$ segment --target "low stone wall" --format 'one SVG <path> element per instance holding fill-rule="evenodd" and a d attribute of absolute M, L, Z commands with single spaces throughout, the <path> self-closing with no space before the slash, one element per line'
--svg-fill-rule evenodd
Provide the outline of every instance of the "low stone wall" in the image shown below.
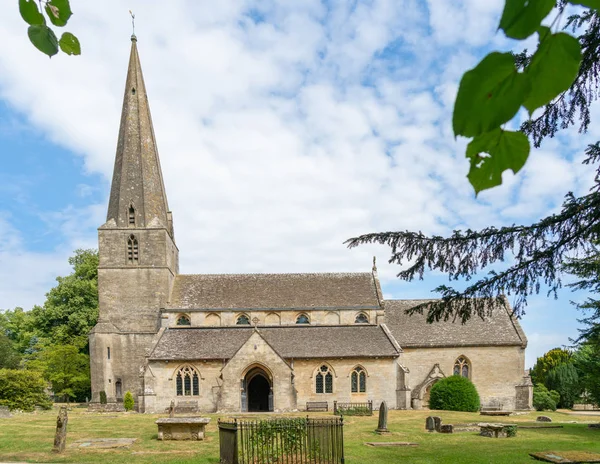
<path fill-rule="evenodd" d="M 125 412 L 125 409 L 122 403 L 109 403 L 105 404 L 97 403 L 88 403 L 88 412 Z"/>

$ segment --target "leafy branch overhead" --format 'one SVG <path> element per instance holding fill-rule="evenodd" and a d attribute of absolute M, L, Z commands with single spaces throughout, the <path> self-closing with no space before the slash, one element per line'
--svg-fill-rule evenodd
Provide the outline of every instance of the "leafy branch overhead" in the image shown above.
<path fill-rule="evenodd" d="M 534 34 L 538 35 L 538 47 L 531 57 L 493 51 L 483 58 L 479 64 L 464 74 L 460 82 L 453 113 L 453 129 L 455 136 L 465 136 L 473 139 L 468 147 L 466 156 L 471 160 L 468 178 L 476 193 L 502 184 L 502 173 L 510 168 L 515 174 L 524 166 L 531 149 L 518 132 L 502 130 L 502 126 L 514 118 L 522 107 L 531 115 L 538 109 L 552 104 L 570 90 L 582 72 L 587 70 L 582 68 L 587 62 L 582 51 L 587 52 L 588 44 L 565 32 L 553 32 L 551 28 L 540 25 L 555 7 L 555 0 L 507 0 L 499 25 L 507 37 L 518 40 L 525 40 Z M 592 8 L 600 8 L 600 0 L 573 0 L 568 2 L 560 2 L 554 24 L 562 16 L 566 3 L 582 5 Z M 572 25 L 574 21 L 571 17 L 567 25 Z M 529 134 L 534 131 L 523 130 Z"/>
<path fill-rule="evenodd" d="M 64 32 L 59 39 L 52 28 L 47 25 L 45 13 L 52 25 L 58 27 L 64 27 L 72 15 L 69 0 L 41 0 L 37 2 L 34 0 L 19 0 L 19 11 L 24 21 L 29 25 L 28 32 L 28 36 L 33 45 L 39 50 L 50 57 L 54 56 L 58 53 L 59 49 L 68 55 L 81 55 L 81 50 L 80 43 L 76 36 L 69 32 Z"/>

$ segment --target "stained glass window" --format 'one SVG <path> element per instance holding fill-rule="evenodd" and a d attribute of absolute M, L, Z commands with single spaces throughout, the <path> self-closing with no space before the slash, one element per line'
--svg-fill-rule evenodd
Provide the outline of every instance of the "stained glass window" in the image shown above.
<path fill-rule="evenodd" d="M 328 366 L 323 364 L 316 375 L 315 382 L 315 389 L 316 393 L 333 393 L 333 377 Z"/>
<path fill-rule="evenodd" d="M 236 325 L 250 325 L 250 321 L 247 315 L 242 315 L 237 318 Z"/>
<path fill-rule="evenodd" d="M 176 392 L 177 396 L 199 396 L 199 376 L 196 370 L 189 366 L 183 366 L 178 372 L 176 378 Z"/>
<path fill-rule="evenodd" d="M 357 393 L 358 391 L 358 375 L 356 371 L 353 371 L 351 374 L 351 392 L 353 393 Z"/>
<path fill-rule="evenodd" d="M 358 392 L 362 393 L 366 392 L 366 372 L 360 367 L 356 367 L 351 374 L 351 392 L 354 393 L 358 393 Z"/>
<path fill-rule="evenodd" d="M 333 377 L 330 371 L 325 376 L 325 393 L 333 393 Z"/>
<path fill-rule="evenodd" d="M 179 326 L 187 326 L 191 325 L 191 323 L 190 318 L 186 315 L 182 315 L 178 317 L 176 324 Z"/>

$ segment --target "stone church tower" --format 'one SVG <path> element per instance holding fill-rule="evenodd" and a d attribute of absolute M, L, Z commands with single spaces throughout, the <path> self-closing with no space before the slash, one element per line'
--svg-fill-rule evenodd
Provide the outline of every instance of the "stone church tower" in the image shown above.
<path fill-rule="evenodd" d="M 99 319 L 90 336 L 91 382 L 94 402 L 99 401 L 99 391 L 106 392 L 109 402 L 119 401 L 128 389 L 136 396 L 143 393 L 140 369 L 145 363 L 145 357 L 160 326 L 160 310 L 165 307 L 174 278 L 178 272 L 178 249 L 175 243 L 172 218 L 167 201 L 149 106 L 136 44 L 136 37 L 132 36 L 131 49 L 106 223 L 99 228 L 99 261 L 98 278 L 99 300 Z"/>

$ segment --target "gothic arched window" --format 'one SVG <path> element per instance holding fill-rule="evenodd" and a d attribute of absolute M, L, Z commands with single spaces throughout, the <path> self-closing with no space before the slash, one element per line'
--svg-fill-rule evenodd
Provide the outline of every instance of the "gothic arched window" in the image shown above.
<path fill-rule="evenodd" d="M 330 369 L 327 365 L 322 365 L 319 369 L 315 377 L 315 389 L 316 393 L 333 393 L 333 377 L 332 373 Z"/>
<path fill-rule="evenodd" d="M 459 375 L 463 377 L 470 378 L 470 364 L 468 360 L 465 356 L 460 356 L 455 362 L 453 372 L 454 375 Z"/>
<path fill-rule="evenodd" d="M 128 209 L 128 225 L 131 227 L 135 227 L 136 220 L 135 215 L 135 209 L 133 205 L 134 204 L 131 204 Z"/>
<path fill-rule="evenodd" d="M 176 396 L 199 396 L 199 376 L 197 371 L 193 367 L 189 366 L 184 366 L 177 371 L 176 380 Z"/>
<path fill-rule="evenodd" d="M 296 324 L 310 324 L 310 321 L 308 315 L 304 314 L 300 314 L 296 319 Z"/>
<path fill-rule="evenodd" d="M 351 374 L 351 393 L 362 393 L 366 392 L 366 373 L 364 369 L 360 367 L 356 367 Z"/>
<path fill-rule="evenodd" d="M 250 325 L 250 320 L 248 316 L 244 314 L 243 314 L 239 316 L 236 321 L 236 325 Z"/>
<path fill-rule="evenodd" d="M 188 315 L 182 314 L 183 315 L 179 315 L 176 322 L 176 325 L 181 326 L 189 326 L 192 324 Z"/>
<path fill-rule="evenodd" d="M 355 323 L 360 324 L 368 324 L 369 322 L 368 316 L 364 313 L 359 313 L 356 317 L 355 319 Z"/>
<path fill-rule="evenodd" d="M 127 243 L 127 252 L 128 262 L 131 264 L 135 264 L 139 263 L 139 247 L 137 238 L 133 234 L 129 236 Z"/>

